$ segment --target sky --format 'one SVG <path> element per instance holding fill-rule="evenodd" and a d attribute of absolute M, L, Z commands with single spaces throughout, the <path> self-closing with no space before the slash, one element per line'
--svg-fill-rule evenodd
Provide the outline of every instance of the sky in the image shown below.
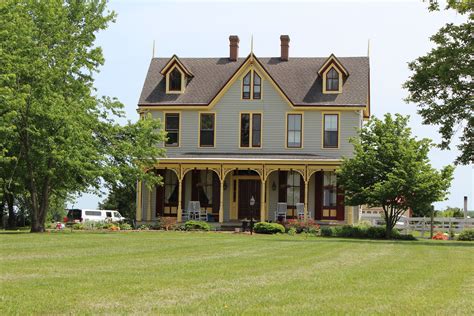
<path fill-rule="evenodd" d="M 422 125 L 416 105 L 404 102 L 408 92 L 401 87 L 410 75 L 407 63 L 427 53 L 434 45 L 428 39 L 447 23 L 461 23 L 467 18 L 453 11 L 429 12 L 426 3 L 420 0 L 404 1 L 263 1 L 255 2 L 247 0 L 241 1 L 131 1 L 110 1 L 109 8 L 118 14 L 116 22 L 97 35 L 97 45 L 103 48 L 105 63 L 96 77 L 97 94 L 117 97 L 125 106 L 127 120 L 137 121 L 137 103 L 153 51 L 153 41 L 155 41 L 155 57 L 171 57 L 174 53 L 180 57 L 227 57 L 229 53 L 228 35 L 238 35 L 240 39 L 239 57 L 249 55 L 252 35 L 256 57 L 280 56 L 280 34 L 290 35 L 290 57 L 324 57 L 334 53 L 336 57 L 351 56 L 367 56 L 369 50 L 371 73 L 371 114 L 380 118 L 386 113 L 399 113 L 410 116 L 410 126 L 414 135 L 421 138 L 429 138 L 439 143 L 440 139 L 436 126 Z M 468 196 L 470 210 L 474 209 L 474 166 L 456 166 L 448 200 L 434 204 L 437 210 L 449 206 L 463 207 L 463 196 Z M 442 151 L 433 147 L 429 156 L 434 167 L 440 168 L 453 162 L 458 153 L 453 145 L 451 151 Z M 85 194 L 68 207 L 95 208 L 102 197 Z"/>

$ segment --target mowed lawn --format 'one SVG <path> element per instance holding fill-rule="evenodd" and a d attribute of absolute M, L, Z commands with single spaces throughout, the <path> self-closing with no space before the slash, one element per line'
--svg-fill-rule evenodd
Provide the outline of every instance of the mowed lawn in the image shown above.
<path fill-rule="evenodd" d="M 414 241 L 374 241 L 291 236 L 240 235 L 221 233 L 149 232 L 75 233 L 18 234 L 0 233 L 0 315 L 13 314 L 274 314 L 446 314 L 474 315 L 474 242 Z"/>

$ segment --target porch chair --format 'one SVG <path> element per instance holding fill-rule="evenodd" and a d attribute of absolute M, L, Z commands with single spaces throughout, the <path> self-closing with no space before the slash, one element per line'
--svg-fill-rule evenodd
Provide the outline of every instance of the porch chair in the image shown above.
<path fill-rule="evenodd" d="M 200 201 L 195 201 L 194 208 L 195 206 L 195 219 L 201 221 L 206 221 L 208 220 L 208 216 L 207 211 L 206 209 L 202 210 L 201 208 Z"/>
<path fill-rule="evenodd" d="M 300 219 L 304 219 L 304 203 L 296 203 L 297 218 Z"/>
<path fill-rule="evenodd" d="M 278 204 L 277 202 L 277 209 L 275 213 L 275 222 L 277 222 L 279 218 L 282 218 L 284 222 L 285 220 L 286 222 L 287 212 L 287 203 L 283 202 L 279 202 Z"/>

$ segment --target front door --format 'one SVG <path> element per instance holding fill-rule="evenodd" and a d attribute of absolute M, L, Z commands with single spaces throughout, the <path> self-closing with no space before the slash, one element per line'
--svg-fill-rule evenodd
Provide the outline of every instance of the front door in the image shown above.
<path fill-rule="evenodd" d="M 253 216 L 256 221 L 260 218 L 260 180 L 243 180 L 238 180 L 238 219 L 249 219 Z M 253 195 L 255 200 L 255 204 L 252 208 L 250 205 L 250 200 Z"/>

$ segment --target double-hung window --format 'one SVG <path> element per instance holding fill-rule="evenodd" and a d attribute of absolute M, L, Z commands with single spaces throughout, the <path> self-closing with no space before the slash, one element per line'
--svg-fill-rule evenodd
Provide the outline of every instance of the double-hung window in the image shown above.
<path fill-rule="evenodd" d="M 258 100 L 262 98 L 262 79 L 255 70 L 251 70 L 243 77 L 242 82 L 242 99 L 251 100 Z"/>
<path fill-rule="evenodd" d="M 335 69 L 333 66 L 328 72 L 326 76 L 326 90 L 329 91 L 339 91 L 339 83 L 340 77 L 339 79 L 339 74 Z"/>
<path fill-rule="evenodd" d="M 324 114 L 323 124 L 324 124 L 323 147 L 326 148 L 338 148 L 339 146 L 339 115 L 337 114 Z"/>
<path fill-rule="evenodd" d="M 292 113 L 294 114 L 287 114 L 287 147 L 290 148 L 301 148 L 302 146 L 302 121 L 303 119 L 302 114 L 296 114 Z"/>
<path fill-rule="evenodd" d="M 240 119 L 240 147 L 247 148 L 261 148 L 262 128 L 262 114 L 258 113 L 242 113 Z"/>
<path fill-rule="evenodd" d="M 178 147 L 179 145 L 179 135 L 180 121 L 180 117 L 179 113 L 165 113 L 165 130 L 167 134 L 167 139 L 165 143 L 166 148 L 167 147 Z"/>
<path fill-rule="evenodd" d="M 215 145 L 215 114 L 213 113 L 201 113 L 200 116 L 199 146 L 202 147 L 214 147 Z"/>

